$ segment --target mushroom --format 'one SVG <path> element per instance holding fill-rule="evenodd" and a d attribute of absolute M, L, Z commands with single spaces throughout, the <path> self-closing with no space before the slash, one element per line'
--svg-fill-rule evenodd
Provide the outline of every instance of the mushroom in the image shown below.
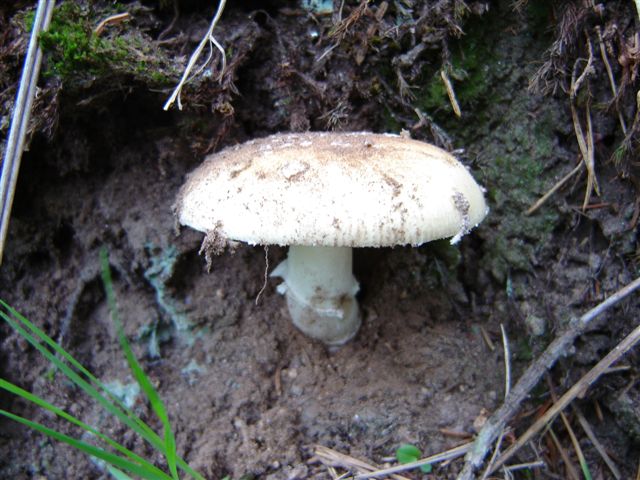
<path fill-rule="evenodd" d="M 361 322 L 356 297 L 359 286 L 352 273 L 352 247 L 417 246 L 428 241 L 450 237 L 453 244 L 482 220 L 488 212 L 482 190 L 464 166 L 448 153 L 432 145 L 396 135 L 361 132 L 343 133 L 308 132 L 296 134 L 277 134 L 228 148 L 210 156 L 189 176 L 178 194 L 175 210 L 179 222 L 206 233 L 203 248 L 209 264 L 211 255 L 238 241 L 252 244 L 289 246 L 288 256 L 270 275 L 284 280 L 277 290 L 285 295 L 293 324 L 304 333 L 329 345 L 342 345 L 356 334 Z"/>

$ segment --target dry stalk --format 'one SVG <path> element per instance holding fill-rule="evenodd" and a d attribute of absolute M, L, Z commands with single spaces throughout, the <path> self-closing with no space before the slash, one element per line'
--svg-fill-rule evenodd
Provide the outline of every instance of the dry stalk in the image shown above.
<path fill-rule="evenodd" d="M 607 453 L 605 449 L 600 442 L 591 428 L 590 424 L 589 424 L 579 408 L 575 405 L 572 406 L 577 419 L 585 433 L 604 461 L 616 480 L 620 480 L 622 477 L 619 469 Z"/>
<path fill-rule="evenodd" d="M 548 433 L 551 439 L 562 459 L 564 463 L 567 477 L 570 480 L 580 480 L 580 477 L 568 454 L 557 437 L 555 433 L 552 428 L 548 428 Z"/>
<path fill-rule="evenodd" d="M 610 84 L 611 89 L 613 96 L 613 101 L 616 102 L 618 95 L 618 92 L 614 76 L 608 57 L 604 43 L 600 26 L 595 26 L 598 37 L 600 51 L 602 59 L 606 69 Z M 627 128 L 626 123 L 622 114 L 616 103 L 616 109 L 621 128 L 626 137 L 627 132 Z"/>
<path fill-rule="evenodd" d="M 507 398 L 510 392 L 511 388 L 511 374 L 510 355 L 510 351 L 508 338 L 503 324 L 501 324 L 500 327 L 502 335 L 503 346 L 505 366 L 505 393 L 504 397 Z"/>
<path fill-rule="evenodd" d="M 214 47 L 221 53 L 221 67 L 217 80 L 221 80 L 226 69 L 226 58 L 224 49 L 214 37 L 213 32 L 225 8 L 226 0 L 220 0 L 218 6 L 217 10 L 207 32 L 198 45 L 192 54 L 180 80 L 172 94 L 163 107 L 166 112 L 177 100 L 178 109 L 182 110 L 181 95 L 182 89 L 186 83 L 204 70 L 213 56 Z M 192 76 L 191 72 L 207 44 L 210 48 L 209 55 L 205 61 Z"/>
<path fill-rule="evenodd" d="M 587 135 L 584 134 L 576 106 L 576 98 L 579 90 L 586 79 L 593 71 L 593 48 L 590 40 L 587 36 L 587 42 L 589 54 L 586 67 L 578 77 L 577 74 L 577 67 L 582 60 L 580 58 L 575 62 L 571 80 L 570 99 L 570 103 L 574 128 L 580 151 L 587 170 L 587 184 L 583 206 L 583 210 L 587 206 L 594 190 L 599 195 L 599 187 L 595 171 L 595 162 L 594 153 L 593 134 L 589 100 L 587 101 L 585 114 L 587 125 Z"/>
<path fill-rule="evenodd" d="M 504 357 L 505 359 L 505 391 L 504 398 L 507 399 L 511 389 L 511 378 L 510 351 L 508 338 L 503 324 L 500 325 L 502 336 Z M 500 450 L 504 436 L 504 428 L 498 437 L 494 447 L 492 456 L 480 480 L 486 480 L 490 474 L 490 471 L 500 451 Z"/>
<path fill-rule="evenodd" d="M 561 410 L 560 416 L 567 432 L 568 433 L 575 451 L 578 457 L 579 463 L 583 468 L 587 465 L 585 457 L 579 442 L 568 419 L 566 415 Z M 558 401 L 557 395 L 553 384 L 549 375 L 547 373 L 547 382 L 551 393 L 551 397 L 554 402 Z M 578 475 L 575 479 L 579 480 Z"/>

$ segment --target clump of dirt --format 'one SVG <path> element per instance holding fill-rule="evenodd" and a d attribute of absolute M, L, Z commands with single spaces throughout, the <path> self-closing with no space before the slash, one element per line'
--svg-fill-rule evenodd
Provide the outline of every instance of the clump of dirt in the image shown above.
<path fill-rule="evenodd" d="M 484 2 L 399 0 L 334 2 L 330 15 L 298 2 L 264 1 L 260 9 L 230 1 L 214 34 L 228 55 L 224 72 L 214 60 L 182 92 L 183 111 L 161 109 L 214 13 L 209 2 L 153 3 L 61 2 L 55 31 L 42 41 L 47 51 L 41 95 L 35 105 L 30 147 L 23 160 L 0 279 L 0 296 L 51 335 L 101 378 L 134 401 L 134 409 L 156 429 L 160 426 L 136 391 L 117 343 L 100 281 L 98 250 L 108 247 L 126 334 L 169 409 L 180 453 L 207 478 L 329 478 L 326 467 L 314 460 L 314 445 L 321 444 L 358 458 L 384 464 L 402 443 L 412 443 L 431 455 L 471 438 L 481 420 L 503 402 L 505 358 L 500 347 L 502 324 L 509 334 L 514 379 L 566 323 L 627 283 L 637 274 L 637 198 L 634 167 L 627 155 L 635 149 L 635 44 L 637 17 L 630 2 L 609 2 L 592 11 L 575 1 L 552 6 L 545 2 Z M 454 247 L 443 241 L 417 248 L 356 250 L 354 271 L 361 285 L 362 328 L 355 340 L 334 352 L 304 337 L 290 324 L 284 301 L 272 280 L 255 304 L 264 282 L 265 249 L 245 246 L 213 258 L 211 274 L 198 254 L 203 235 L 186 230 L 176 237 L 171 205 L 185 176 L 211 151 L 270 132 L 310 130 L 410 131 L 413 136 L 455 149 L 486 189 L 491 212 L 485 223 Z M 614 451 L 624 479 L 634 476 L 639 444 L 626 430 L 637 431 L 637 354 L 628 355 L 625 366 L 602 379 L 578 404 L 601 442 Z M 155 452 L 60 379 L 48 376 L 49 366 L 4 324 L 0 329 L 0 375 L 101 427 L 136 452 L 154 458 Z M 101 466 L 67 448 L 3 419 L 0 423 L 0 473 L 5 478 L 106 478 Z M 549 377 L 559 390 L 568 388 L 635 326 L 639 301 L 632 299 L 579 341 Z M 28 5 L 17 4 L 0 14 L 0 132 L 6 133 L 28 34 Z M 583 209 L 587 176 L 585 168 L 529 217 L 522 214 L 582 159 L 572 108 L 587 133 L 587 113 L 591 114 L 592 149 L 599 189 Z M 73 435 L 79 432 L 2 392 L 0 406 Z M 557 476 L 567 469 L 552 442 L 543 441 L 537 454 Z M 548 407 L 549 389 L 541 384 L 522 411 L 539 413 Z M 583 73 L 589 60 L 589 42 L 593 50 L 592 68 L 577 95 L 570 97 L 572 67 Z M 595 450 L 583 446 L 593 475 L 611 476 Z M 79 64 L 69 60 L 67 43 L 73 38 L 87 49 Z M 115 13 L 131 16 L 96 35 L 93 28 Z M 553 430 L 577 466 L 565 429 L 554 423 Z M 435 469 L 434 478 L 447 478 L 458 472 L 461 462 Z M 268 249 L 268 265 L 275 265 L 287 255 L 283 248 Z M 558 88 L 534 93 L 527 88 L 535 80 Z M 527 425 L 527 415 L 511 424 L 516 434 Z M 605 56 L 618 89 L 612 97 Z M 579 438 L 586 438 L 571 417 Z M 535 457 L 525 450 L 522 462 Z"/>

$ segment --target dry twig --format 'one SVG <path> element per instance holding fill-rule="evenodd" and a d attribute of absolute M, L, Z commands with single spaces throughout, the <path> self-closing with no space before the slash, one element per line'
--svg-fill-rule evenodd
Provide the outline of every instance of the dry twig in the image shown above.
<path fill-rule="evenodd" d="M 640 277 L 616 292 L 579 318 L 571 321 L 567 330 L 556 338 L 547 348 L 527 369 L 513 388 L 501 407 L 490 417 L 479 433 L 470 452 L 467 455 L 464 467 L 457 480 L 471 480 L 474 472 L 482 463 L 493 442 L 504 428 L 506 424 L 519 409 L 521 404 L 535 386 L 546 371 L 553 366 L 559 357 L 566 353 L 577 337 L 583 333 L 595 318 L 628 296 L 640 287 Z"/>
<path fill-rule="evenodd" d="M 508 338 L 503 324 L 500 325 L 502 335 L 505 364 L 505 389 L 504 398 L 507 399 L 511 389 L 511 376 L 510 353 Z M 504 436 L 504 429 L 503 429 L 497 439 L 492 456 L 484 473 L 481 478 L 482 480 L 486 480 L 490 474 L 491 469 L 500 451 L 500 450 Z"/>
<path fill-rule="evenodd" d="M 449 99 L 454 113 L 459 119 L 462 115 L 460 107 L 456 97 L 452 82 L 451 81 L 445 68 L 440 69 L 441 80 L 442 79 Z"/>
<path fill-rule="evenodd" d="M 581 161 L 573 170 L 566 175 L 559 181 L 546 193 L 528 209 L 525 213 L 527 216 L 532 214 L 538 209 L 559 189 L 569 180 L 582 169 L 585 164 Z"/>
<path fill-rule="evenodd" d="M 123 13 L 115 14 L 108 17 L 104 19 L 98 24 L 94 30 L 94 34 L 97 36 L 100 36 L 106 27 L 110 25 L 116 25 L 130 19 L 131 17 L 130 13 L 125 12 Z"/>

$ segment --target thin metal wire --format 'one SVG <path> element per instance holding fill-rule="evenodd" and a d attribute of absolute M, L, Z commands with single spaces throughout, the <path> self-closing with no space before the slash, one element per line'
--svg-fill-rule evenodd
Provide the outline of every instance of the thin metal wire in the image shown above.
<path fill-rule="evenodd" d="M 48 28 L 55 4 L 55 0 L 39 0 L 29 43 L 25 59 L 17 95 L 0 176 L 0 264 L 2 260 L 17 179 L 31 110 L 36 91 L 42 57 L 42 51 L 39 46 L 38 37 L 40 33 Z"/>

